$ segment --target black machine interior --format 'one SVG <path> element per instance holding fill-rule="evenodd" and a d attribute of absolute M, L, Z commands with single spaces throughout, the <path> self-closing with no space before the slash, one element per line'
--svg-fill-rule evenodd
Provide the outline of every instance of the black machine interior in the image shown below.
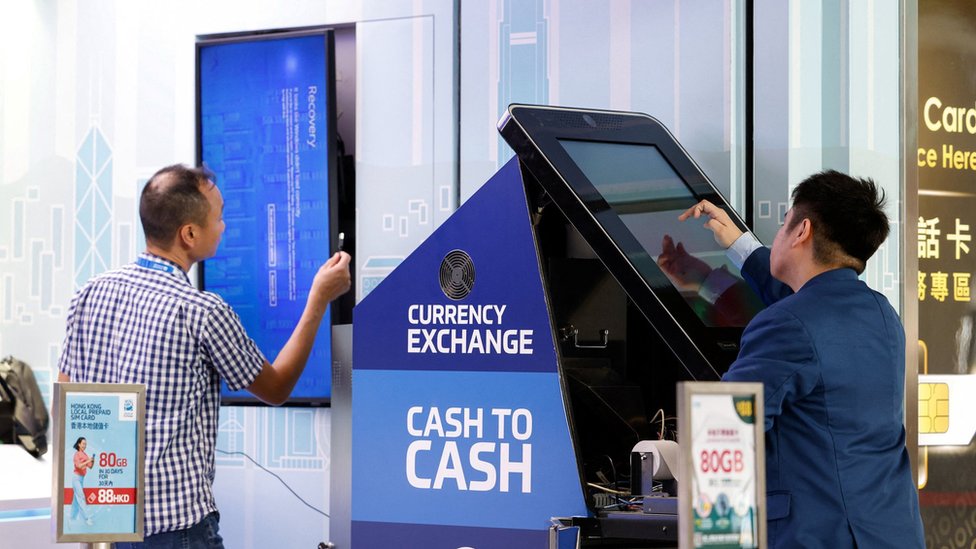
<path fill-rule="evenodd" d="M 667 438 L 674 441 L 676 425 L 676 384 L 680 381 L 717 381 L 720 373 L 696 378 L 678 363 L 669 347 L 602 262 L 532 177 L 523 171 L 534 219 L 537 240 L 543 260 L 543 275 L 556 332 L 563 378 L 570 401 L 570 416 L 585 481 L 615 490 L 629 490 L 630 475 L 629 462 L 631 449 L 640 440 Z M 606 506 L 601 490 L 589 489 L 589 503 L 597 508 Z"/>

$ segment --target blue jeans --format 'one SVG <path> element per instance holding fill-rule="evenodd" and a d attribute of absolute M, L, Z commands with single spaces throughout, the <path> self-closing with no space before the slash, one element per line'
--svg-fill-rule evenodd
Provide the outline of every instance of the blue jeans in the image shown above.
<path fill-rule="evenodd" d="M 72 519 L 90 519 L 92 514 L 87 505 L 83 489 L 84 475 L 73 474 L 72 485 L 73 493 L 73 497 L 70 515 Z"/>
<path fill-rule="evenodd" d="M 118 542 L 114 543 L 115 549 L 224 549 L 221 536 L 219 534 L 219 513 L 215 512 L 204 517 L 200 522 L 186 529 L 162 533 L 146 537 L 142 543 Z"/>

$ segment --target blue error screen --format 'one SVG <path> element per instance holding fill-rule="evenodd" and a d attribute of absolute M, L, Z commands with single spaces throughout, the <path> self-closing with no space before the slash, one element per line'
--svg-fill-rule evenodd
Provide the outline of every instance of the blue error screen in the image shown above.
<path fill-rule="evenodd" d="M 327 41 L 319 35 L 200 45 L 199 56 L 199 107 L 202 160 L 216 175 L 216 183 L 223 196 L 226 228 L 216 256 L 204 262 L 204 289 L 219 295 L 238 313 L 245 328 L 269 361 L 273 361 L 288 339 L 301 316 L 315 272 L 329 258 L 329 148 L 327 142 Z M 326 313 L 304 373 L 292 393 L 292 399 L 320 400 L 329 398 L 331 385 L 331 323 Z M 251 397 L 246 391 L 230 392 L 225 385 L 222 394 L 228 401 Z"/>

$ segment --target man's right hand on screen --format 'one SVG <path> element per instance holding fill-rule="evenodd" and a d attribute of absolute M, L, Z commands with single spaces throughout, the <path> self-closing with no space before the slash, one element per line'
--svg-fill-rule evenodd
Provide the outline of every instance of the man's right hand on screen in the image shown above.
<path fill-rule="evenodd" d="M 730 247 L 743 233 L 732 221 L 727 212 L 706 200 L 701 201 L 678 216 L 679 221 L 684 221 L 692 217 L 698 219 L 703 215 L 707 216 L 708 220 L 704 225 L 705 228 L 713 232 L 716 242 L 726 249 Z"/>
<path fill-rule="evenodd" d="M 290 395 L 307 363 L 321 321 L 330 302 L 347 291 L 351 284 L 349 265 L 351 258 L 346 252 L 337 252 L 321 266 L 314 277 L 305 309 L 294 331 L 280 351 L 272 364 L 265 362 L 260 373 L 246 389 L 266 403 L 276 405 L 284 403 Z"/>
<path fill-rule="evenodd" d="M 308 301 L 320 304 L 324 306 L 349 290 L 351 283 L 351 277 L 349 267 L 351 256 L 345 252 L 337 252 L 320 267 L 313 280 Z"/>

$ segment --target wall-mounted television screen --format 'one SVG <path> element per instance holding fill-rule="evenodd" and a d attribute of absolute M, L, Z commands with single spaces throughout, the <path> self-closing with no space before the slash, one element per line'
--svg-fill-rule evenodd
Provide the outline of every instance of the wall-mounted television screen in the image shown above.
<path fill-rule="evenodd" d="M 332 252 L 331 236 L 337 234 L 336 195 L 334 37 L 329 29 L 294 32 L 207 37 L 197 42 L 197 160 L 215 173 L 215 181 L 224 198 L 225 232 L 216 256 L 203 262 L 199 281 L 204 290 L 218 294 L 239 314 L 244 327 L 272 363 L 299 321 L 315 273 Z M 331 307 L 323 321 L 308 363 L 292 394 L 291 404 L 323 404 L 329 402 L 331 386 Z M 247 391 L 230 392 L 225 385 L 221 393 L 225 403 L 258 403 Z"/>

